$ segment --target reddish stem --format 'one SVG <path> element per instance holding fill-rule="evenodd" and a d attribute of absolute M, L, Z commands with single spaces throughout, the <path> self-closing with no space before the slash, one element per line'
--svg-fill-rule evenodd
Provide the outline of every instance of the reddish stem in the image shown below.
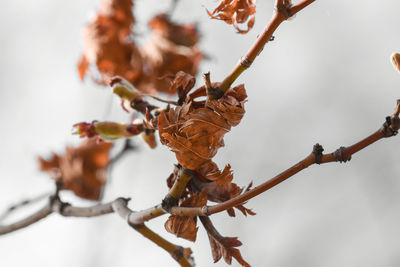
<path fill-rule="evenodd" d="M 255 59 L 261 52 L 266 44 L 271 38 L 276 29 L 278 28 L 281 23 L 300 11 L 316 0 L 305 0 L 301 1 L 295 5 L 287 7 L 282 0 L 277 0 L 275 4 L 276 8 L 276 11 L 262 33 L 261 33 L 256 41 L 247 53 L 245 57 L 240 60 L 233 70 L 222 82 L 219 89 L 224 92 L 229 89 L 232 84 L 240 75 L 243 71 L 250 67 L 250 66 Z"/>

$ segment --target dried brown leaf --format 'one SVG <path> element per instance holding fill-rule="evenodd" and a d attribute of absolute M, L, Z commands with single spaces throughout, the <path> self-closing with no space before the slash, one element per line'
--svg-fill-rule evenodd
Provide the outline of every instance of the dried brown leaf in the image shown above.
<path fill-rule="evenodd" d="M 139 78 L 142 73 L 143 64 L 140 52 L 133 41 L 129 37 L 132 33 L 132 27 L 134 23 L 134 18 L 132 12 L 133 0 L 103 0 L 101 4 L 98 12 L 91 22 L 83 29 L 84 51 L 78 64 L 78 69 L 81 79 L 83 79 L 91 64 L 95 64 L 101 75 L 100 83 L 107 84 L 112 77 L 118 75 L 123 77 L 133 83 Z"/>
<path fill-rule="evenodd" d="M 182 45 L 188 47 L 195 46 L 198 42 L 201 36 L 197 32 L 195 24 L 191 24 L 181 25 L 173 23 L 168 17 L 165 13 L 161 13 L 152 18 L 148 23 L 151 29 L 160 36 L 169 40 L 177 45 Z"/>
<path fill-rule="evenodd" d="M 167 231 L 177 236 L 188 240 L 194 242 L 196 239 L 198 227 L 197 226 L 197 217 L 180 216 L 172 215 L 168 219 L 164 225 Z M 190 197 L 184 200 L 180 205 L 182 207 L 200 207 L 206 205 L 207 201 L 207 193 L 204 191 L 199 194 L 194 194 Z"/>
<path fill-rule="evenodd" d="M 168 79 L 162 79 L 168 75 L 176 75 L 180 70 L 192 75 L 197 75 L 200 62 L 204 57 L 197 45 L 200 36 L 197 32 L 194 24 L 183 25 L 175 24 L 164 14 L 159 14 L 150 20 L 149 24 L 152 29 L 152 35 L 150 39 L 141 49 L 143 58 L 146 64 L 146 70 L 140 82 L 136 86 L 143 91 L 149 91 L 154 90 L 158 92 L 164 92 L 170 94 L 176 93 L 176 87 L 170 87 Z M 145 88 L 151 87 L 151 90 Z"/>
<path fill-rule="evenodd" d="M 220 234 L 216 229 L 212 223 L 209 217 L 201 217 L 200 219 L 207 232 L 209 239 L 213 258 L 215 263 L 219 261 L 223 257 L 226 263 L 230 265 L 232 262 L 232 257 L 236 259 L 241 265 L 247 267 L 251 267 L 242 257 L 240 251 L 236 248 L 243 244 L 235 237 L 225 237 Z"/>
<path fill-rule="evenodd" d="M 109 152 L 112 146 L 112 143 L 98 143 L 93 139 L 87 139 L 81 143 L 78 147 L 67 147 L 64 155 L 58 155 L 53 153 L 53 157 L 47 161 L 39 156 L 39 164 L 40 170 L 50 173 L 55 179 L 61 179 L 63 189 L 72 191 L 78 196 L 86 199 L 97 200 L 99 199 L 101 191 L 106 181 L 106 171 L 110 161 L 109 156 Z"/>
<path fill-rule="evenodd" d="M 230 126 L 223 118 L 213 111 L 207 108 L 202 108 L 192 109 L 191 102 L 182 104 L 183 106 L 170 109 L 168 113 L 164 111 L 159 115 L 158 126 L 160 139 L 163 144 L 168 146 L 175 152 L 178 162 L 185 168 L 195 170 L 214 156 L 219 148 L 224 145 L 223 138 L 224 134 L 230 130 Z"/>
<path fill-rule="evenodd" d="M 197 217 L 187 217 L 171 215 L 165 223 L 164 226 L 167 231 L 171 233 L 176 235 L 178 237 L 186 239 L 193 242 L 196 240 L 197 233 L 198 229 L 197 224 Z"/>
<path fill-rule="evenodd" d="M 215 163 L 211 161 L 208 161 L 201 165 L 197 170 L 197 174 L 206 179 L 210 181 L 214 181 L 218 184 L 226 184 L 231 182 L 233 178 L 233 175 L 230 164 L 226 165 L 223 171 L 221 172 Z"/>
<path fill-rule="evenodd" d="M 221 0 L 220 4 L 212 12 L 206 11 L 211 18 L 221 20 L 228 24 L 233 24 L 236 29 L 239 33 L 244 34 L 248 32 L 254 25 L 255 21 L 255 7 L 256 0 Z M 242 24 L 247 23 L 247 29 L 243 30 L 239 28 L 238 24 Z"/>
<path fill-rule="evenodd" d="M 207 102 L 207 106 L 211 108 L 216 112 L 226 119 L 231 126 L 235 126 L 239 124 L 245 112 L 244 105 L 246 101 L 247 96 L 243 83 L 233 88 L 228 89 L 224 96 L 219 99 L 215 100 L 211 100 Z"/>
<path fill-rule="evenodd" d="M 215 263 L 217 262 L 223 257 L 226 263 L 230 265 L 232 262 L 232 257 L 236 259 L 241 265 L 246 267 L 250 267 L 250 266 L 242 257 L 239 249 L 235 248 L 243 244 L 236 238 L 238 237 L 224 237 L 219 241 L 209 234 L 208 235 L 212 252 L 212 255 Z"/>
<path fill-rule="evenodd" d="M 182 71 L 180 71 L 173 76 L 169 76 L 170 80 L 171 78 L 171 83 L 169 91 L 173 92 L 177 92 L 178 96 L 178 104 L 181 105 L 183 104 L 189 91 L 194 87 L 195 83 L 195 77 L 189 74 Z"/>

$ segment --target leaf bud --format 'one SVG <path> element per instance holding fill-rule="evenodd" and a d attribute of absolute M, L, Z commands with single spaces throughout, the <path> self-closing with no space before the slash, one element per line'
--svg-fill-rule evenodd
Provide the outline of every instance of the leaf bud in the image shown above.
<path fill-rule="evenodd" d="M 131 107 L 131 103 L 134 102 L 142 102 L 142 98 L 140 94 L 133 86 L 130 82 L 118 76 L 116 76 L 111 79 L 110 85 L 111 85 L 113 89 L 113 93 L 117 95 L 121 98 L 121 104 L 122 108 L 128 112 Z"/>
<path fill-rule="evenodd" d="M 393 65 L 396 70 L 400 72 L 400 54 L 398 53 L 393 53 L 391 56 L 391 60 Z"/>
<path fill-rule="evenodd" d="M 82 122 L 74 125 L 75 131 L 73 134 L 79 134 L 81 138 L 86 137 L 96 137 L 102 140 L 106 141 L 110 141 L 121 138 L 127 138 L 140 133 L 133 133 L 128 129 L 131 125 L 126 124 L 122 124 L 114 122 L 99 122 L 95 121 L 91 123 Z"/>

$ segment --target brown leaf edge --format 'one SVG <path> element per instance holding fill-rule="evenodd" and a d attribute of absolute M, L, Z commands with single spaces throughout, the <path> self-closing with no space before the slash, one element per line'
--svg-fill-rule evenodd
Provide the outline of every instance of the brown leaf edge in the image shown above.
<path fill-rule="evenodd" d="M 216 229 L 208 216 L 203 216 L 199 217 L 208 234 L 211 249 L 213 258 L 215 263 L 219 261 L 222 256 L 227 264 L 231 265 L 232 261 L 232 257 L 235 258 L 238 263 L 245 267 L 250 267 L 249 263 L 246 262 L 241 255 L 240 250 L 236 248 L 243 244 L 235 237 L 223 237 Z"/>

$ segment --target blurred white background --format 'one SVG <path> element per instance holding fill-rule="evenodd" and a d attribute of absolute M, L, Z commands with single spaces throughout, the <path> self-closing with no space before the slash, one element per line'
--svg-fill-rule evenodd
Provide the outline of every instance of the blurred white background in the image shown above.
<path fill-rule="evenodd" d="M 389 58 L 392 52 L 400 52 L 400 2 L 396 0 L 379 1 L 365 0 L 317 1 L 288 22 L 284 23 L 275 34 L 275 41 L 269 43 L 252 67 L 237 82 L 245 82 L 248 93 L 247 113 L 241 124 L 226 135 L 224 148 L 219 151 L 215 159 L 220 166 L 230 162 L 234 170 L 236 183 L 246 185 L 252 180 L 256 186 L 310 154 L 313 144 L 319 142 L 329 152 L 357 141 L 378 129 L 386 116 L 391 114 L 399 96 L 400 76 L 392 67 Z M 335 266 L 400 266 L 400 167 L 398 163 L 399 137 L 381 141 L 355 155 L 350 163 L 313 166 L 248 203 L 258 215 L 245 218 L 240 214 L 232 219 L 224 213 L 211 216 L 223 236 L 238 236 L 243 243 L 241 250 L 243 257 L 254 266 L 292 267 Z M 71 126 L 76 122 L 100 119 L 125 121 L 127 117 L 107 88 L 100 88 L 88 79 L 83 83 L 79 81 L 76 65 L 82 49 L 81 30 L 98 8 L 99 0 L 87 1 L 14 0 L 0 2 L 1 65 L 0 116 L 0 212 L 20 200 L 51 191 L 54 185 L 46 175 L 38 171 L 37 155 L 50 156 L 51 151 L 62 153 L 65 146 L 78 143 L 78 137 L 71 135 Z M 113 215 L 90 219 L 68 218 L 52 215 L 46 219 L 21 231 L 0 237 L 0 266 L 97 266 L 177 266 L 169 255 L 131 229 L 119 218 Z M 273 0 L 258 1 L 255 27 L 248 35 L 237 35 L 232 26 L 208 18 L 204 8 L 213 9 L 218 3 L 212 0 L 181 0 L 173 17 L 184 23 L 197 21 L 203 37 L 201 43 L 202 50 L 214 59 L 201 64 L 201 72 L 210 70 L 212 81 L 222 80 L 251 45 L 267 23 L 273 10 Z M 176 161 L 174 155 L 164 146 L 151 151 L 139 140 L 140 151 L 127 156 L 113 168 L 111 182 L 105 192 L 105 202 L 120 196 L 133 198 L 130 208 L 139 210 L 158 203 L 167 191 L 165 182 Z M 166 215 L 147 224 L 169 240 L 193 248 L 197 266 L 212 266 L 212 259 L 206 232 L 200 227 L 196 244 L 177 239 L 163 229 Z M 169 1 L 136 0 L 134 10 L 138 23 L 144 24 L 153 15 L 168 8 Z M 92 205 L 66 193 L 64 199 L 80 205 Z M 138 32 L 148 32 L 145 26 L 138 26 Z M 226 266 L 222 259 L 216 266 Z"/>

